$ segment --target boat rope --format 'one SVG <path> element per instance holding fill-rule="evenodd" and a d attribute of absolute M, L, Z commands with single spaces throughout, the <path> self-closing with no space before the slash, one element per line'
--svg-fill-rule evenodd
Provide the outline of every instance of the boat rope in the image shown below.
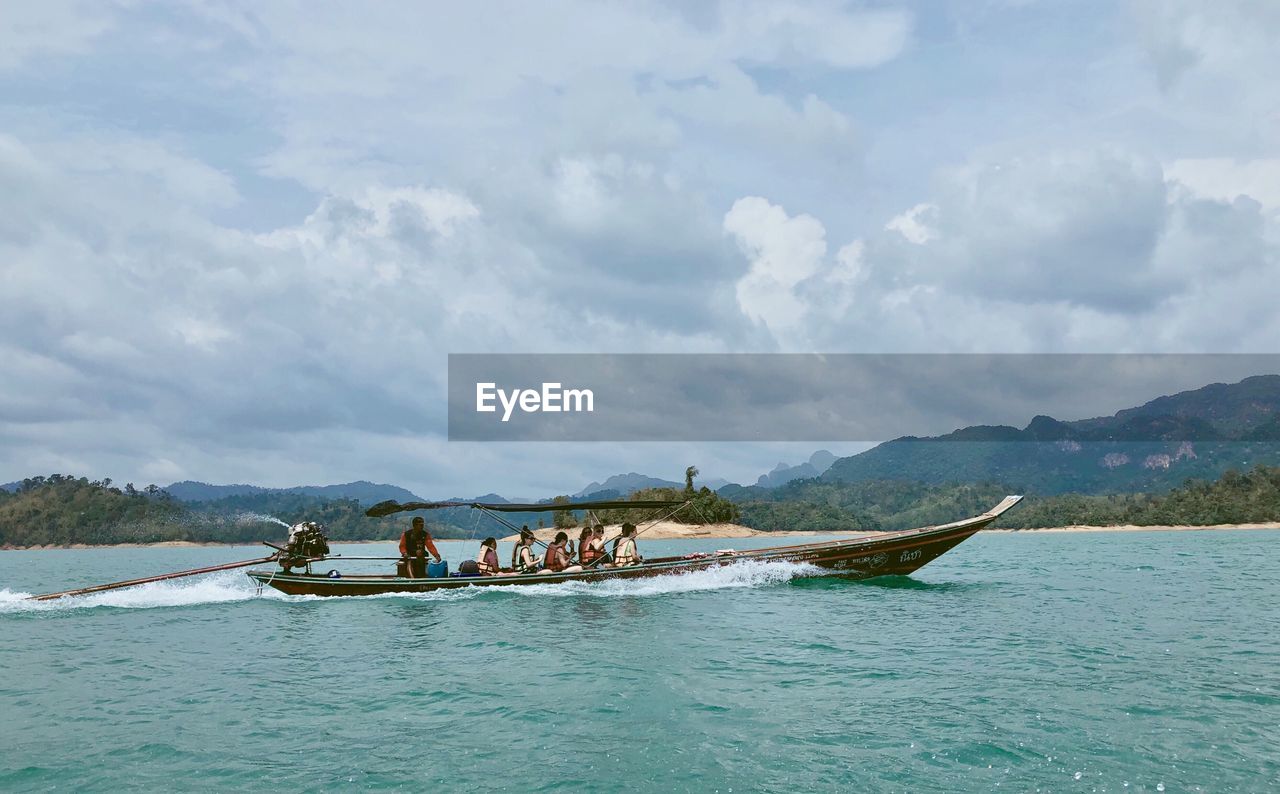
<path fill-rule="evenodd" d="M 475 540 L 476 532 L 478 526 L 480 514 L 473 511 L 471 515 L 472 519 L 472 528 L 468 531 L 467 540 L 470 542 Z"/>
<path fill-rule="evenodd" d="M 646 523 L 642 522 L 642 528 L 638 528 L 633 539 L 675 514 L 685 507 L 690 506 L 692 502 L 686 501 L 668 512 Z M 606 547 L 605 554 L 589 563 L 584 569 L 590 569 L 602 564 L 608 559 L 612 557 L 616 549 L 610 550 Z M 616 539 L 622 536 L 620 534 L 613 539 Z"/>
<path fill-rule="evenodd" d="M 702 518 L 705 524 L 710 525 L 713 523 L 709 518 L 694 501 L 690 500 L 687 504 L 697 513 L 700 518 Z"/>
<path fill-rule="evenodd" d="M 513 531 L 518 535 L 525 529 L 522 527 L 518 527 L 506 520 L 500 515 L 481 506 L 477 506 L 477 509 L 493 518 L 501 524 Z M 535 533 L 534 541 L 545 548 L 549 545 L 537 538 Z"/>

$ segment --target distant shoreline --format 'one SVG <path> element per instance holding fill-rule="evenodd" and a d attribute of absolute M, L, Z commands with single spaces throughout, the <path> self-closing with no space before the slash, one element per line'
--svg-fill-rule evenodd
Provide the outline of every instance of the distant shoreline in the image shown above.
<path fill-rule="evenodd" d="M 736 524 L 686 525 L 663 522 L 643 533 L 642 540 L 685 540 L 777 537 L 781 538 L 821 536 L 854 537 L 884 534 L 880 531 L 862 530 L 797 531 L 760 531 Z M 1059 527 L 1017 529 L 1005 528 L 985 529 L 981 532 L 1008 534 L 1135 532 L 1176 532 L 1230 530 L 1280 530 L 1280 522 L 1265 523 L 1223 524 L 1199 526 L 1189 525 L 1165 526 L 1117 525 L 1105 526 L 1071 525 Z M 163 541 L 154 543 L 88 544 L 13 546 L 0 546 L 1 551 L 57 550 L 78 550 L 120 548 L 161 548 L 240 547 L 255 545 L 250 543 L 175 541 Z M 348 540 L 332 541 L 336 545 L 393 544 L 396 540 Z M 551 540 L 559 530 L 552 528 L 535 529 L 535 535 L 541 540 Z M 470 538 L 437 538 L 440 543 L 460 542 L 477 543 L 482 537 Z M 609 526 L 605 536 L 611 540 L 617 533 L 617 526 Z M 514 542 L 516 535 L 499 538 L 500 542 Z M 575 541 L 578 534 L 575 530 L 566 530 Z"/>
<path fill-rule="evenodd" d="M 1164 532 L 1204 531 L 1221 530 L 1273 530 L 1280 529 L 1280 522 L 1269 522 L 1267 523 L 1219 524 L 1213 525 L 1185 525 L 1163 526 L 1125 525 L 1094 526 L 1088 525 L 1070 525 L 1058 527 L 1019 529 L 1007 528 L 986 529 L 982 532 L 1017 533 L 1111 532 L 1157 531 Z"/>

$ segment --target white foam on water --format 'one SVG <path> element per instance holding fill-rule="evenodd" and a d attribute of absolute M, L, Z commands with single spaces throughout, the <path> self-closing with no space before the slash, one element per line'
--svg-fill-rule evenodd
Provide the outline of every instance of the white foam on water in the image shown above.
<path fill-rule="evenodd" d="M 784 583 L 793 579 L 824 573 L 823 569 L 811 565 L 783 562 L 744 561 L 708 569 L 686 573 L 631 579 L 608 579 L 596 582 L 574 581 L 554 584 L 522 586 L 503 589 L 520 595 L 541 596 L 586 596 L 608 598 L 624 596 L 638 597 L 717 590 L 731 588 L 750 588 Z"/>
<path fill-rule="evenodd" d="M 31 594 L 0 589 L 0 614 L 18 612 L 57 611 L 103 607 L 138 609 L 224 603 L 248 600 L 257 597 L 256 587 L 240 572 L 227 571 L 175 581 L 158 582 L 83 596 L 66 597 L 49 601 L 26 601 Z"/>
<path fill-rule="evenodd" d="M 471 587 L 416 593 L 391 593 L 363 596 L 361 600 L 394 598 L 436 602 L 462 601 L 495 592 L 534 597 L 645 597 L 735 588 L 748 588 L 772 585 L 826 572 L 814 566 L 784 562 L 743 561 L 706 570 L 634 579 L 610 579 L 594 582 L 577 581 L 547 584 Z M 267 587 L 261 591 L 239 571 L 226 571 L 177 581 L 159 582 L 113 591 L 41 602 L 26 600 L 30 593 L 0 589 L 0 613 L 55 611 L 104 607 L 134 609 L 173 607 L 237 602 L 260 598 L 292 602 L 327 602 L 342 600 L 315 596 L 289 596 Z"/>
<path fill-rule="evenodd" d="M 437 602 L 468 600 L 486 594 L 503 594 L 537 597 L 595 597 L 599 598 L 644 597 L 735 588 L 750 588 L 782 583 L 797 578 L 830 573 L 816 566 L 784 562 L 742 561 L 706 570 L 630 579 L 607 579 L 595 582 L 577 581 L 558 583 L 523 585 L 491 585 L 431 591 L 422 593 L 386 593 L 362 596 L 361 599 L 406 599 Z M 303 599 L 332 600 L 310 596 L 288 598 L 292 600 Z"/>
<path fill-rule="evenodd" d="M 5 607 L 11 604 L 19 603 L 34 594 L 17 591 L 13 591 L 7 588 L 2 588 L 0 591 L 0 611 L 5 611 Z"/>

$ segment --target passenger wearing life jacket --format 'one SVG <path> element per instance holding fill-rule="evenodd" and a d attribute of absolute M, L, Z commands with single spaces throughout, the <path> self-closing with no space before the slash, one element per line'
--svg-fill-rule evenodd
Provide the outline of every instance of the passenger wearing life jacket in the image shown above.
<path fill-rule="evenodd" d="M 421 517 L 416 515 L 412 520 L 410 529 L 402 533 L 399 545 L 400 552 L 406 564 L 408 576 L 418 578 L 426 576 L 426 554 L 428 550 L 436 562 L 440 562 L 442 558 L 434 544 L 432 537 L 425 527 L 425 520 Z"/>
<path fill-rule="evenodd" d="M 593 558 L 597 560 L 601 560 L 606 556 L 604 534 L 604 525 L 597 523 L 593 528 L 592 537 L 589 544 Z"/>
<path fill-rule="evenodd" d="M 475 560 L 479 573 L 483 576 L 505 575 L 500 568 L 497 552 L 497 540 L 493 536 L 482 540 L 480 552 Z"/>
<path fill-rule="evenodd" d="M 592 531 L 589 525 L 582 528 L 578 541 L 578 555 L 579 563 L 584 567 L 590 564 L 594 558 L 590 546 L 590 540 L 592 536 Z"/>
<path fill-rule="evenodd" d="M 562 531 L 557 534 L 553 543 L 548 546 L 544 558 L 544 569 L 538 573 L 569 573 L 581 571 L 582 565 L 574 565 L 566 549 L 569 539 L 567 533 Z"/>
<path fill-rule="evenodd" d="M 639 555 L 635 540 L 636 528 L 633 524 L 623 523 L 621 535 L 615 542 L 613 553 L 613 567 L 624 567 L 643 563 L 643 558 Z"/>
<path fill-rule="evenodd" d="M 533 551 L 535 536 L 525 525 L 521 530 L 520 537 L 513 550 L 511 567 L 515 573 L 531 573 L 537 570 L 539 562 Z"/>

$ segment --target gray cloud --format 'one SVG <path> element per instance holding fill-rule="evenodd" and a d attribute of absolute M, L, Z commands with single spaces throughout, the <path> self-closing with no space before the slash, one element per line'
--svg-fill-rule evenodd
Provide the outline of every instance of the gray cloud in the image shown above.
<path fill-rule="evenodd" d="M 874 348 L 920 352 L 933 350 L 1194 352 L 1267 351 L 1278 325 L 1269 314 L 1248 312 L 1213 315 L 1232 294 L 1243 306 L 1255 303 L 1251 285 L 1276 279 L 1280 265 L 1277 217 L 1247 195 L 1227 201 L 1203 196 L 1167 177 L 1159 164 L 1107 150 L 1011 156 L 968 164 L 943 174 L 931 199 L 889 220 L 884 228 L 829 252 L 820 220 L 793 216 L 763 198 L 735 205 L 725 217 L 725 230 L 741 243 L 754 268 L 790 275 L 767 280 L 756 305 L 742 307 L 792 347 L 846 350 L 851 341 Z M 751 297 L 742 292 L 756 275 L 739 280 L 739 301 Z"/>

